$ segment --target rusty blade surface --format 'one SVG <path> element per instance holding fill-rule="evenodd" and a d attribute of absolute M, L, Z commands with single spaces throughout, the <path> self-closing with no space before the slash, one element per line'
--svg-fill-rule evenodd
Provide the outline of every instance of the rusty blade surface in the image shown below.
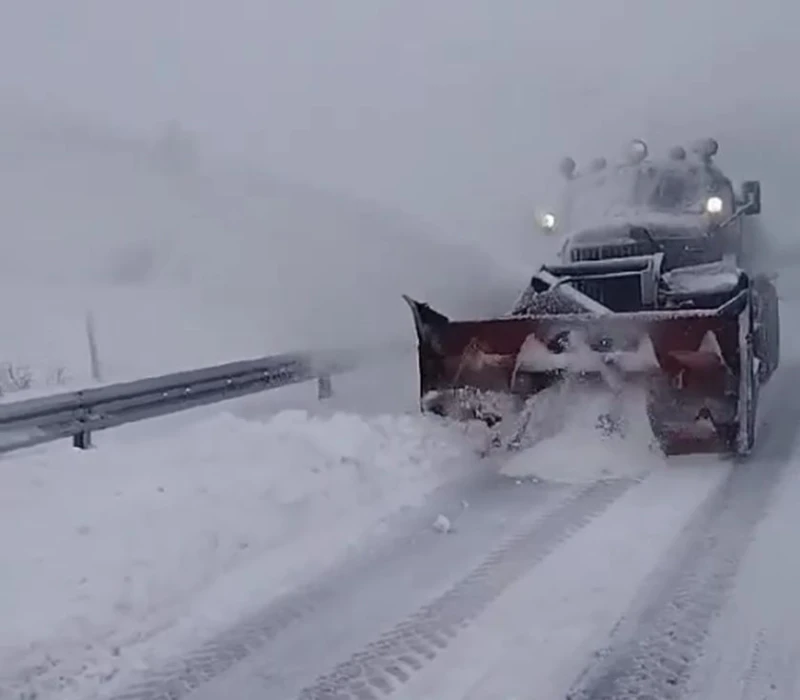
<path fill-rule="evenodd" d="M 417 331 L 422 392 L 463 387 L 531 394 L 547 385 L 547 378 L 569 370 L 585 374 L 602 373 L 604 367 L 612 366 L 623 373 L 638 374 L 658 373 L 680 378 L 687 390 L 694 386 L 716 394 L 724 389 L 726 377 L 738 375 L 739 350 L 738 313 L 712 314 L 705 312 L 626 314 L 597 317 L 580 315 L 512 317 L 473 321 L 451 321 L 423 304 L 412 305 Z"/>

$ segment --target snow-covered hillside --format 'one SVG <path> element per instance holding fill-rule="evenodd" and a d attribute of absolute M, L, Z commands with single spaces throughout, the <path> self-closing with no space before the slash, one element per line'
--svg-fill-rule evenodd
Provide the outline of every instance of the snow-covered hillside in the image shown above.
<path fill-rule="evenodd" d="M 0 214 L 3 226 L 3 254 L 0 258 L 0 293 L 5 300 L 0 360 L 31 365 L 42 373 L 61 366 L 80 381 L 89 372 L 83 318 L 93 312 L 106 380 L 273 352 L 319 346 L 347 346 L 396 340 L 413 343 L 413 326 L 400 295 L 405 292 L 431 301 L 453 313 L 486 313 L 506 308 L 524 279 L 524 267 L 513 272 L 469 247 L 440 241 L 405 216 L 345 196 L 291 184 L 248 168 L 199 154 L 188 162 L 176 164 L 162 144 L 111 133 L 86 124 L 6 111 L 0 118 Z"/>

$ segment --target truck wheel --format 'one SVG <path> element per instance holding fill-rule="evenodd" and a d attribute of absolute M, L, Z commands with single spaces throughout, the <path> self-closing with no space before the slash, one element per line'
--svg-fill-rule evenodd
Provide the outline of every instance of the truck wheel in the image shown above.
<path fill-rule="evenodd" d="M 773 284 L 768 280 L 762 278 L 756 282 L 755 293 L 755 322 L 754 353 L 760 362 L 758 373 L 758 382 L 762 384 L 766 383 L 779 365 L 780 355 L 780 323 L 777 292 Z"/>

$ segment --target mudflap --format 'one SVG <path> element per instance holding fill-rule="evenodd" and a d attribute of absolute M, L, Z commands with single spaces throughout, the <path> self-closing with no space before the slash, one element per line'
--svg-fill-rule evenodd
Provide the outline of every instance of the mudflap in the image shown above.
<path fill-rule="evenodd" d="M 423 303 L 405 297 L 412 311 L 417 331 L 421 410 L 460 420 L 476 419 L 492 425 L 511 417 L 516 419 L 532 397 L 568 378 L 603 384 L 615 391 L 633 382 L 646 389 L 648 419 L 654 435 L 665 455 L 712 453 L 746 455 L 753 446 L 758 384 L 753 350 L 752 311 L 748 290 L 716 309 L 641 312 L 601 316 L 588 314 L 517 316 L 483 320 L 453 321 Z"/>

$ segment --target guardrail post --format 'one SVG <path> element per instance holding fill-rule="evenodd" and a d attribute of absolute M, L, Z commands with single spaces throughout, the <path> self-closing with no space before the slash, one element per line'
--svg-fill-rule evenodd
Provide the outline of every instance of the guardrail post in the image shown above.
<path fill-rule="evenodd" d="M 318 397 L 319 401 L 332 397 L 332 383 L 330 375 L 321 375 L 317 377 Z"/>
<path fill-rule="evenodd" d="M 83 430 L 73 435 L 73 447 L 80 449 L 90 449 L 92 446 L 92 436 L 90 430 Z"/>
<path fill-rule="evenodd" d="M 73 447 L 80 449 L 90 449 L 92 446 L 92 436 L 87 424 L 87 419 L 88 413 L 87 409 L 84 407 L 79 409 L 78 414 L 78 422 L 82 427 L 82 429 L 73 434 Z"/>

